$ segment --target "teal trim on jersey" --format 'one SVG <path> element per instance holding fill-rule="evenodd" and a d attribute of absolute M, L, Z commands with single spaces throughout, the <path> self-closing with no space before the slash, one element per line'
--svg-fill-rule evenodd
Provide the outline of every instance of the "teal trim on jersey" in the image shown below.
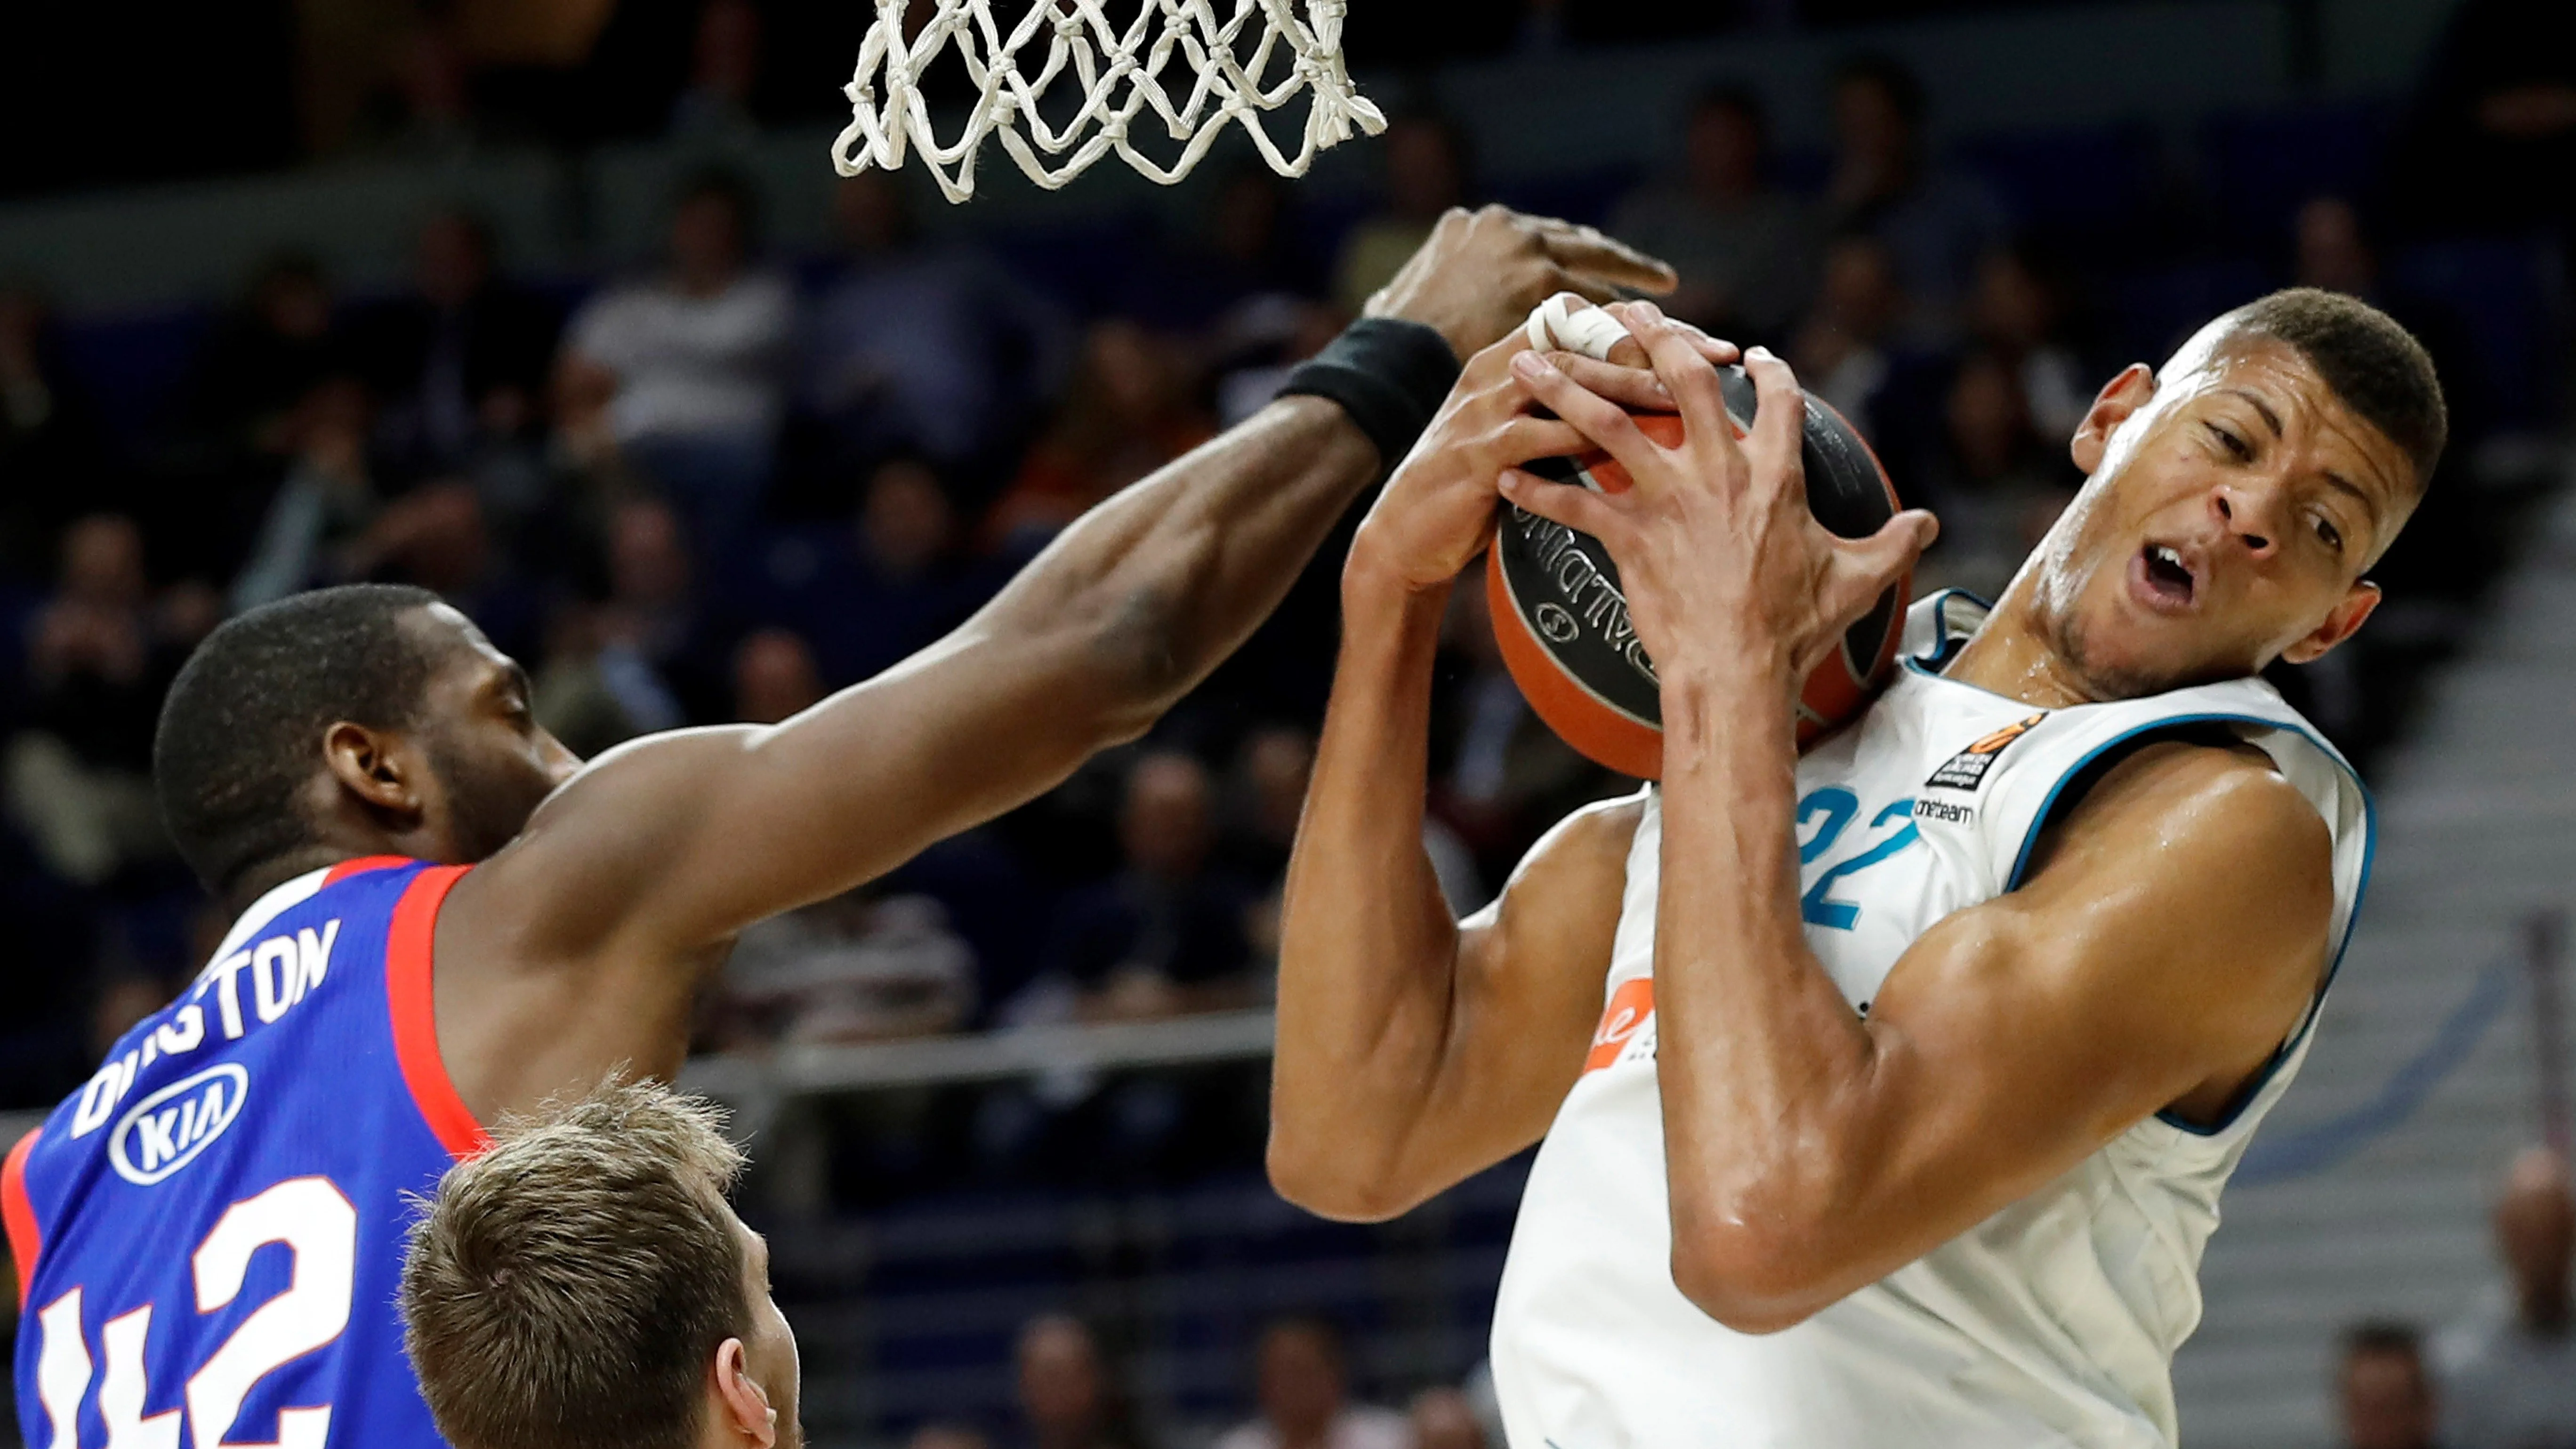
<path fill-rule="evenodd" d="M 1942 672 L 1968 644 L 1968 639 L 1950 638 L 1950 596 L 1957 596 L 1981 608 L 1988 614 L 1994 614 L 1994 603 L 1988 603 L 1964 588 L 1947 588 L 1917 602 L 1917 609 L 1928 603 L 1932 608 L 1932 626 L 1941 631 L 1932 641 L 1932 665 L 1924 665 L 1923 655 L 1906 655 L 1906 667 L 1925 678 L 1950 678 L 1950 683 L 1961 683 Z M 1990 688 L 1979 688 L 1970 684 L 1980 694 L 1995 694 Z M 2004 699 L 2001 693 L 1995 699 Z"/>
<path fill-rule="evenodd" d="M 2002 891 L 2009 893 L 2021 884 L 2038 836 L 2048 822 L 2065 787 L 2106 752 L 2146 735 L 2202 724 L 2239 724 L 2294 733 L 2306 739 L 2349 778 L 2363 801 L 2364 855 L 2347 923 L 2307 1013 L 2297 1030 L 2278 1048 L 2219 1121 L 2206 1125 L 2193 1123 L 2165 1109 L 2156 1118 L 2195 1136 L 2215 1137 L 2232 1127 L 2314 1026 L 2361 915 L 2376 851 L 2376 802 L 2366 784 L 2339 751 L 2303 723 L 2290 723 L 2250 714 L 2213 712 L 2169 717 L 2139 725 L 2097 745 L 2057 778 L 2031 823 Z"/>

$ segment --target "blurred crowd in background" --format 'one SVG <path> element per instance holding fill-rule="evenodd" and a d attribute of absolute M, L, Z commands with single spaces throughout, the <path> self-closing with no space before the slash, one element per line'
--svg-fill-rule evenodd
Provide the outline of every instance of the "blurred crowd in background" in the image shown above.
<path fill-rule="evenodd" d="M 1394 98 L 1367 203 L 1319 205 L 1260 169 L 1227 172 L 1194 225 L 1128 227 L 1114 241 L 922 235 L 911 179 L 873 173 L 834 183 L 835 249 L 790 255 L 766 244 L 755 188 L 722 166 L 694 172 L 670 199 L 661 263 L 631 276 L 523 276 L 470 209 L 424 218 L 408 285 L 356 294 L 291 249 L 249 275 L 146 427 L 66 357 L 77 319 L 0 274 L 0 853 L 1 1107 L 44 1107 L 78 1084 L 121 1028 L 167 999 L 222 931 L 161 832 L 148 777 L 158 700 L 188 650 L 227 615 L 317 584 L 392 579 L 436 589 L 531 669 L 540 721 L 584 755 L 685 723 L 778 721 L 900 660 L 968 616 L 1083 510 L 1252 413 L 1390 277 L 1446 208 L 1529 194 L 1481 170 L 1454 118 Z M 1547 201 L 1677 265 L 1672 311 L 1733 340 L 1770 344 L 1870 438 L 1903 493 L 1945 522 L 1916 585 L 1996 593 L 2079 484 L 2064 443 L 2100 384 L 2226 306 L 2290 282 L 2364 295 L 2418 332 L 2449 385 L 2454 443 L 2427 506 L 2378 573 L 2393 601 L 2357 645 L 2278 682 L 2363 764 L 2402 727 L 2415 678 L 2458 640 L 2536 485 L 2516 460 L 2563 425 L 2565 240 L 2576 203 L 2576 49 L 2554 4 L 2474 0 L 2460 8 L 2407 106 L 2251 123 L 2197 176 L 2177 176 L 2117 137 L 2036 135 L 1950 151 L 1930 144 L 1920 79 L 1883 55 L 1853 54 L 1811 103 L 1831 117 L 1829 148 L 1783 149 L 1754 93 L 1711 86 L 1676 116 L 1678 167 L 1547 193 Z M 1281 884 L 1331 669 L 1343 534 L 1240 656 L 1141 743 L 1102 757 L 1051 794 L 859 891 L 748 931 L 704 1012 L 703 1049 L 748 1052 L 1047 1023 L 1148 1020 L 1264 1004 L 1270 990 Z M 213 107 L 195 149 L 121 143 L 135 119 L 10 158 L 9 190 L 146 174 L 175 148 L 251 166 L 354 151 L 428 155 L 511 141 L 714 135 L 816 117 L 847 59 L 787 6 L 627 0 L 572 70 L 491 61 L 488 5 L 427 6 L 394 38 L 340 37 L 382 64 L 297 74 L 286 30 L 234 25 L 214 49 L 297 104 Z M 1172 1181 L 1258 1165 L 1263 1110 L 1258 1066 L 1129 1079 L 1055 1078 L 848 1111 L 828 1191 L 845 1208 L 959 1183 Z M 2498 1223 L 2520 1292 L 2436 1340 L 2398 1323 L 2356 1328 L 2341 1381 L 2355 1449 L 2573 1444 L 2467 1428 L 2433 1439 L 2435 1389 L 2465 1425 L 2551 1374 L 2571 1385 L 2565 1164 L 2519 1169 Z M 1629 787 L 1565 749 L 1532 715 L 1501 668 L 1478 589 L 1458 590 L 1438 675 L 1430 845 L 1453 906 L 1482 905 L 1538 833 L 1580 803 Z M 1356 1409 L 1331 1325 L 1295 1319 L 1260 1339 L 1257 1420 L 1219 1441 L 1228 1449 L 1453 1449 L 1494 1442 L 1471 1391 Z M 1074 1319 L 1042 1318 L 1018 1342 L 1023 1424 L 930 1425 L 917 1448 L 1140 1449 L 1149 1443 L 1100 1338 Z M 1591 7 L 1527 0 L 1450 9 L 1444 57 L 1941 8 L 1843 3 Z M 1353 19 L 1359 64 L 1415 63 L 1404 28 Z M 79 30 L 105 10 L 51 6 L 42 24 Z M 14 56 L 87 55 L 73 34 Z"/>

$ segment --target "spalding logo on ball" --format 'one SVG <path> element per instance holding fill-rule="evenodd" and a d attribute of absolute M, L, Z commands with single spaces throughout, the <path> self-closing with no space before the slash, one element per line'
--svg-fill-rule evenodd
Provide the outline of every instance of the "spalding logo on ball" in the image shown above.
<path fill-rule="evenodd" d="M 1660 694 L 1652 663 L 1632 629 L 1616 566 L 1596 538 L 1504 503 L 1488 562 L 1486 590 L 1505 666 L 1539 717 L 1579 752 L 1615 771 L 1657 779 L 1661 768 Z M 1838 412 L 1811 396 L 1805 400 L 1803 463 L 1807 503 L 1818 522 L 1835 535 L 1856 539 L 1873 534 L 1900 509 L 1893 487 L 1869 446 Z M 1898 646 L 1911 578 L 1900 578 L 1845 635 L 1839 648 L 1807 677 L 1798 704 L 1797 742 L 1801 748 L 1857 715 L 1889 676 Z M 1626 470 L 1604 452 L 1535 462 L 1528 471 L 1552 480 L 1616 494 L 1632 486 Z M 1755 387 L 1741 367 L 1720 367 L 1723 400 L 1741 438 L 1755 411 Z M 1639 430 L 1663 446 L 1677 446 L 1683 431 L 1677 415 L 1638 415 Z"/>

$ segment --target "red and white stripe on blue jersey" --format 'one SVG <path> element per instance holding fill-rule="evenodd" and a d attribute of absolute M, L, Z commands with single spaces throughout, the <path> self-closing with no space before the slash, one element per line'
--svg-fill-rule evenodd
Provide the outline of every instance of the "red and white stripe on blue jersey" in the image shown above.
<path fill-rule="evenodd" d="M 395 1294 L 412 1193 L 428 1193 L 447 1167 L 488 1140 L 447 1079 L 433 1029 L 431 945 L 438 906 L 464 869 L 373 857 L 313 873 L 275 889 L 244 914 L 207 967 L 176 1000 L 126 1034 L 94 1077 L 12 1150 L 0 1172 L 0 1214 L 19 1268 L 23 1309 L 14 1369 L 21 1429 L 31 1449 L 216 1449 L 220 1446 L 395 1449 L 441 1446 L 403 1351 Z"/>

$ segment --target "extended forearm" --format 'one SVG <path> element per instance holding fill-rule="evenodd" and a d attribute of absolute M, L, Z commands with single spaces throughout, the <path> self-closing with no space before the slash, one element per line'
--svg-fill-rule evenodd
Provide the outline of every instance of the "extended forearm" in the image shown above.
<path fill-rule="evenodd" d="M 1091 688 L 1063 703 L 1096 705 L 1112 734 L 1139 731 L 1206 676 L 1268 616 L 1344 511 L 1381 470 L 1375 447 L 1335 404 L 1309 396 L 1274 402 L 1241 425 L 1126 489 L 1072 526 L 997 599 L 987 619 L 1000 629 L 1051 633 L 1071 624 L 1091 633 Z"/>
<path fill-rule="evenodd" d="M 1658 1061 L 1678 1274 L 1699 1271 L 1710 1294 L 1740 1290 L 1748 1258 L 1776 1262 L 1812 1207 L 1830 1211 L 1848 1155 L 1847 1128 L 1869 1066 L 1870 1038 L 1803 938 L 1794 839 L 1794 728 L 1788 709 L 1747 709 L 1746 698 L 1786 697 L 1785 685 L 1763 670 L 1706 672 L 1669 670 L 1662 690 L 1666 724 L 1661 887 L 1657 923 Z"/>
<path fill-rule="evenodd" d="M 1423 594 L 1360 580 L 1345 585 L 1345 644 L 1284 894 L 1271 1167 L 1284 1192 L 1314 1209 L 1342 1216 L 1373 1216 L 1402 1207 L 1412 1195 L 1399 1170 L 1406 1141 L 1417 1128 L 1449 1034 L 1458 934 L 1422 843 L 1431 665 L 1445 593 Z"/>

